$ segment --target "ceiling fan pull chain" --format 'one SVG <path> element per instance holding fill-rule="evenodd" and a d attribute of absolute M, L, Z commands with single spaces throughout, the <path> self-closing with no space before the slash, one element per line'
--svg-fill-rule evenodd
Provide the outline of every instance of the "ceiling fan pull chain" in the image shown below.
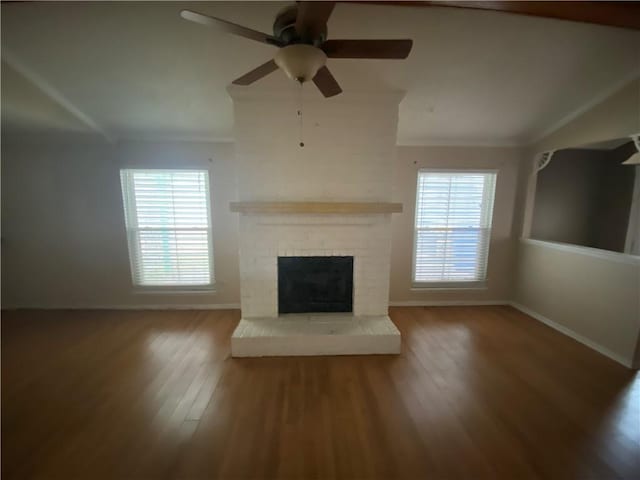
<path fill-rule="evenodd" d="M 302 111 L 303 107 L 303 82 L 299 82 L 300 88 L 299 87 L 298 105 L 299 107 L 297 112 L 299 119 L 299 145 L 301 148 L 304 147 L 303 134 L 303 115 Z"/>

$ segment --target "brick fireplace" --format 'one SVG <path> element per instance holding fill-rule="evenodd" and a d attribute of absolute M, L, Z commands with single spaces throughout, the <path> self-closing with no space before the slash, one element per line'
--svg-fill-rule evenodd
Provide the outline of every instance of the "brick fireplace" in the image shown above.
<path fill-rule="evenodd" d="M 277 257 L 302 256 L 352 256 L 354 264 L 353 273 L 353 315 L 386 315 L 388 306 L 390 247 L 390 214 L 348 215 L 317 214 L 313 215 L 257 215 L 241 214 L 240 243 L 241 302 L 243 317 L 278 317 L 278 274 Z"/>
<path fill-rule="evenodd" d="M 398 93 L 348 94 L 326 100 L 310 88 L 303 100 L 304 148 L 299 147 L 299 124 L 297 95 L 294 90 L 288 93 L 270 93 L 232 87 L 230 93 L 234 101 L 238 200 L 231 207 L 240 214 L 240 268 L 242 320 L 232 338 L 232 355 L 238 356 L 338 354 L 363 353 L 399 353 L 400 334 L 387 316 L 391 241 L 391 215 L 402 208 L 391 202 L 393 167 L 395 152 L 398 104 L 402 96 Z M 313 312 L 279 315 L 278 298 L 278 259 L 291 257 L 352 257 L 352 312 L 331 313 Z"/>

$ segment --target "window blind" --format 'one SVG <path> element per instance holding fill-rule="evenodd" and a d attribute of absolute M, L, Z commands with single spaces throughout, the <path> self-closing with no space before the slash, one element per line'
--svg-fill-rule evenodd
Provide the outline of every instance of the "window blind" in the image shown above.
<path fill-rule="evenodd" d="M 178 170 L 120 170 L 133 283 L 142 286 L 204 286 L 213 284 L 213 257 L 211 237 L 209 186 L 208 171 Z"/>
<path fill-rule="evenodd" d="M 417 283 L 428 282 L 441 283 L 476 282 L 485 280 L 488 255 L 496 177 L 495 172 L 442 171 L 423 170 L 418 172 L 415 226 L 415 251 L 413 281 Z"/>

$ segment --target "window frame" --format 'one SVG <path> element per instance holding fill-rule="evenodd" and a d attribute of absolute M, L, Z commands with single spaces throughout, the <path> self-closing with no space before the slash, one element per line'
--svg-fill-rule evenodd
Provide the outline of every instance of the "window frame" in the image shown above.
<path fill-rule="evenodd" d="M 445 168 L 427 167 L 418 169 L 416 173 L 415 203 L 414 207 L 413 224 L 413 249 L 412 260 L 411 283 L 411 290 L 484 290 L 488 288 L 489 274 L 488 268 L 490 255 L 493 227 L 493 219 L 495 208 L 495 198 L 497 190 L 499 175 L 499 170 L 494 168 L 478 169 L 454 168 Z M 420 173 L 438 173 L 461 174 L 492 174 L 495 176 L 491 210 L 490 209 L 491 217 L 488 229 L 489 230 L 487 242 L 486 255 L 485 278 L 480 280 L 458 281 L 416 281 L 417 233 L 416 221 L 418 210 Z"/>
<path fill-rule="evenodd" d="M 210 176 L 210 170 L 201 168 L 130 168 L 126 167 L 119 170 L 122 195 L 125 230 L 128 252 L 131 282 L 134 293 L 149 294 L 169 294 L 173 293 L 182 294 L 215 293 L 215 282 L 212 213 L 212 200 Z M 135 207 L 135 201 L 132 195 L 128 195 L 129 192 L 133 193 L 128 187 L 126 192 L 124 188 L 124 172 L 130 173 L 143 172 L 172 173 L 177 172 L 194 173 L 204 173 L 207 195 L 206 202 L 207 224 L 207 242 L 209 265 L 209 276 L 210 282 L 206 284 L 182 285 L 177 284 L 171 285 L 148 285 L 137 283 L 135 273 L 136 265 L 133 253 L 140 259 L 139 243 L 133 241 L 129 226 L 128 217 L 133 216 L 137 222 L 137 211 Z"/>

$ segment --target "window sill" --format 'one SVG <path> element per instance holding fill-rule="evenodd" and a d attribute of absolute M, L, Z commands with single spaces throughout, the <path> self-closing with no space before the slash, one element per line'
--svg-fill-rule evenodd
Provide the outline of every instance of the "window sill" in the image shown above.
<path fill-rule="evenodd" d="M 134 287 L 133 293 L 143 295 L 208 295 L 215 294 L 216 292 L 215 286 L 208 286 L 203 288 L 191 287 Z"/>
<path fill-rule="evenodd" d="M 487 290 L 488 286 L 486 280 L 481 282 L 455 282 L 441 283 L 437 282 L 427 283 L 413 283 L 410 291 L 432 291 L 437 290 L 441 291 L 470 290 Z"/>
<path fill-rule="evenodd" d="M 527 238 L 521 238 L 520 243 L 548 248 L 572 253 L 585 256 L 627 264 L 636 265 L 640 265 L 640 256 L 636 255 L 600 249 L 579 245 L 557 242 Z"/>

